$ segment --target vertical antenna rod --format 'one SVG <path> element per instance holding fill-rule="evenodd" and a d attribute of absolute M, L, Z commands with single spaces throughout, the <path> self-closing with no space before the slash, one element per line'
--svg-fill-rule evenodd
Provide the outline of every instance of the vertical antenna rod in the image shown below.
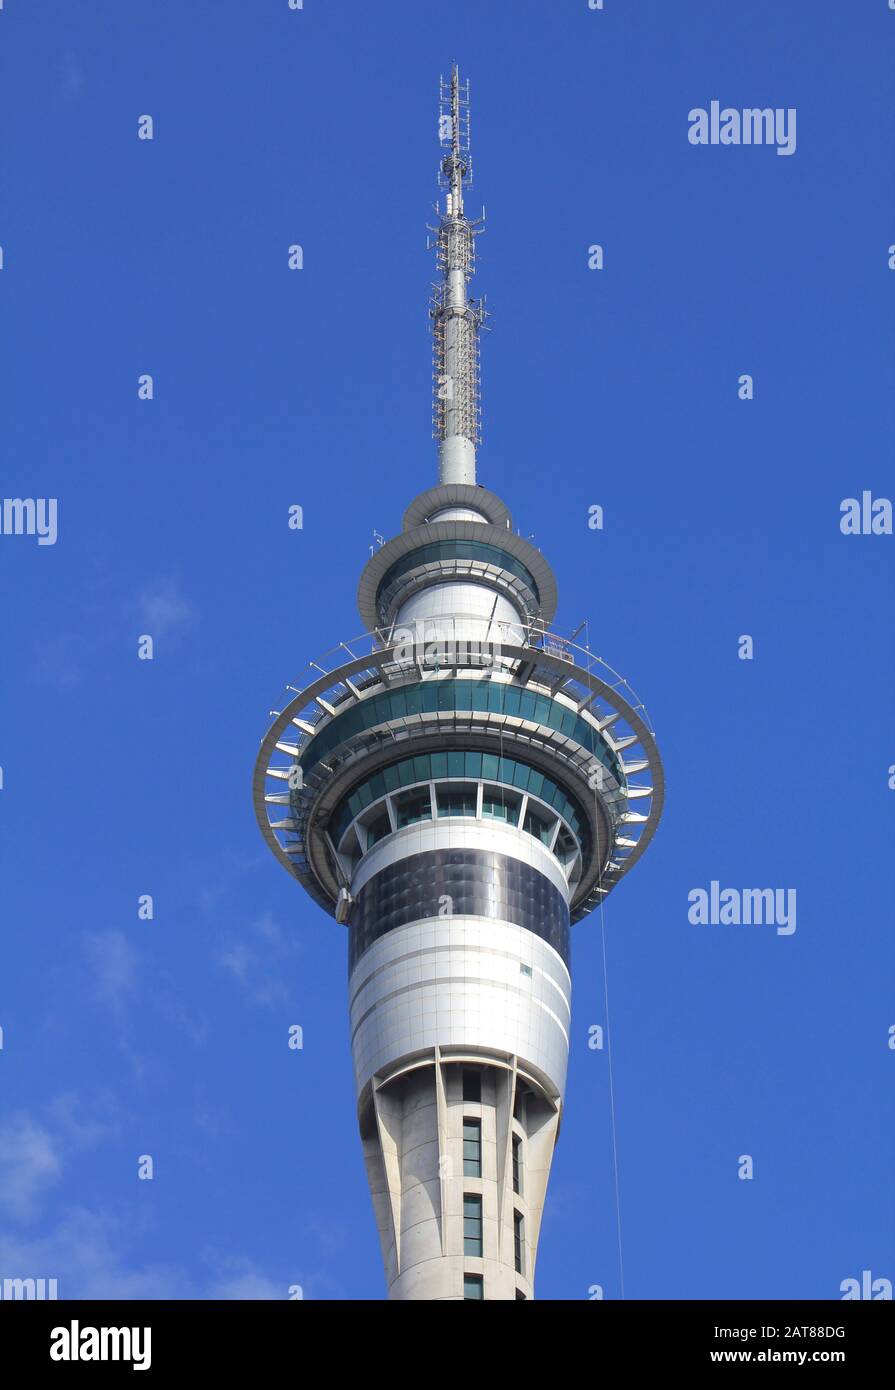
<path fill-rule="evenodd" d="M 434 287 L 430 311 L 433 323 L 434 433 L 439 442 L 439 483 L 476 483 L 476 448 L 480 441 L 479 353 L 478 334 L 485 317 L 482 303 L 467 299 L 467 286 L 475 268 L 475 239 L 481 223 L 468 220 L 464 211 L 464 181 L 468 188 L 472 179 L 469 139 L 469 83 L 461 83 L 456 64 L 448 82 L 441 78 L 439 133 L 443 154 L 439 171 L 439 185 L 446 190 L 444 214 L 437 206 L 440 218 L 436 233 L 436 262 L 442 278 Z"/>

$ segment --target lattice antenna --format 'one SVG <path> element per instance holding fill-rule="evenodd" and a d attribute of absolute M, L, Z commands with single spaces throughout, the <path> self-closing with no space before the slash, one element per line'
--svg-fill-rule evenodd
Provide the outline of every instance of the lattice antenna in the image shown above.
<path fill-rule="evenodd" d="M 440 81 L 439 136 L 442 149 L 438 182 L 445 191 L 445 207 L 435 231 L 436 264 L 442 278 L 434 285 L 430 308 L 433 325 L 433 433 L 439 441 L 439 482 L 444 483 L 476 483 L 476 448 L 480 441 L 479 331 L 485 319 L 483 303 L 468 299 L 467 287 L 475 268 L 475 237 L 482 227 L 464 215 L 464 190 L 471 182 L 469 83 L 461 81 L 456 65 L 449 80 Z"/>

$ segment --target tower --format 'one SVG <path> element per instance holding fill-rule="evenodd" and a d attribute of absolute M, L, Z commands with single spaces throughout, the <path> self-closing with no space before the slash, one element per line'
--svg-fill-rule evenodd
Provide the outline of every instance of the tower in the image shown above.
<path fill-rule="evenodd" d="M 434 424 L 439 453 L 439 483 L 410 502 L 400 534 L 374 551 L 361 576 L 357 600 L 366 632 L 312 665 L 315 679 L 290 694 L 263 740 L 254 775 L 254 803 L 261 830 L 277 858 L 348 934 L 349 1016 L 361 1136 L 391 1299 L 531 1299 L 542 1210 L 563 1103 L 571 1019 L 570 927 L 594 910 L 643 853 L 661 814 L 664 778 L 653 734 L 641 702 L 611 667 L 550 629 L 557 603 L 556 578 L 540 550 L 515 532 L 505 503 L 475 481 L 479 432 L 479 339 L 484 307 L 468 297 L 480 224 L 468 219 L 463 200 L 471 178 L 468 89 L 455 69 L 441 88 L 439 177 L 445 197 L 434 236 L 439 280 L 432 293 Z"/>

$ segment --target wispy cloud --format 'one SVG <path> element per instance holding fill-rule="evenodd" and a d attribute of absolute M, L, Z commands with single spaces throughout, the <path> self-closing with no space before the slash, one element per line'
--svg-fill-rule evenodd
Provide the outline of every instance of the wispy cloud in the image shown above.
<path fill-rule="evenodd" d="M 17 1221 L 28 1221 L 36 1216 L 45 1193 L 60 1177 L 63 1165 L 57 1141 L 48 1129 L 23 1111 L 10 1116 L 0 1124 L 0 1211 Z"/>
<path fill-rule="evenodd" d="M 140 1221 L 133 1212 L 122 1217 L 73 1203 L 42 1228 L 39 1224 L 52 1191 L 64 1177 L 66 1159 L 116 1133 L 120 1110 L 113 1096 L 103 1093 L 89 1107 L 76 1092 L 64 1092 L 37 1112 L 15 1111 L 0 1121 L 0 1270 L 4 1277 L 57 1279 L 59 1299 L 128 1299 L 287 1300 L 291 1285 L 300 1285 L 306 1297 L 339 1295 L 338 1287 L 324 1270 L 289 1268 L 274 1277 L 245 1255 L 207 1247 L 196 1252 L 192 1261 L 186 1251 L 178 1262 L 150 1262 L 142 1265 L 133 1257 Z"/>
<path fill-rule="evenodd" d="M 96 1146 L 105 1138 L 117 1132 L 119 1109 L 108 1095 L 102 1093 L 89 1109 L 75 1091 L 67 1091 L 54 1098 L 36 1114 L 23 1110 L 11 1114 L 0 1123 L 0 1211 L 19 1221 L 28 1222 L 39 1216 L 45 1196 L 62 1176 L 67 1155 Z"/>
<path fill-rule="evenodd" d="M 155 1299 L 192 1297 L 191 1285 L 179 1268 L 158 1263 L 139 1269 L 128 1268 L 118 1245 L 119 1233 L 118 1223 L 101 1213 L 73 1206 L 59 1223 L 40 1235 L 24 1238 L 0 1232 L 0 1269 L 10 1276 L 56 1278 L 59 1298 L 116 1299 Z"/>
<path fill-rule="evenodd" d="M 91 1101 L 89 1108 L 77 1092 L 67 1091 L 54 1098 L 46 1108 L 47 1120 L 58 1133 L 60 1141 L 75 1149 L 83 1150 L 94 1146 L 106 1138 L 118 1132 L 121 1115 L 120 1107 L 111 1094 L 104 1092 Z"/>
<path fill-rule="evenodd" d="M 263 1007 L 288 1002 L 292 995 L 283 969 L 284 963 L 293 959 L 301 951 L 298 942 L 285 936 L 268 911 L 250 925 L 242 938 L 231 937 L 225 941 L 217 956 L 218 965 L 240 985 L 250 1002 Z"/>
<path fill-rule="evenodd" d="M 166 577 L 146 586 L 141 592 L 138 599 L 138 608 L 141 622 L 147 634 L 155 638 L 166 636 L 171 632 L 192 622 L 196 616 L 196 610 L 181 592 L 178 582 L 172 577 Z"/>
<path fill-rule="evenodd" d="M 277 1281 L 247 1257 L 207 1252 L 194 1273 L 179 1263 L 153 1262 L 140 1266 L 132 1263 L 133 1231 L 109 1214 L 74 1206 L 57 1225 L 41 1236 L 28 1237 L 0 1231 L 0 1268 L 7 1276 L 57 1278 L 59 1299 L 172 1300 L 288 1300 L 290 1284 L 299 1284 L 308 1295 L 314 1289 L 323 1290 L 333 1282 L 324 1274 L 313 1272 L 304 1277 L 300 1272 Z"/>
<path fill-rule="evenodd" d="M 63 597 L 50 618 L 40 624 L 34 635 L 32 673 L 45 682 L 48 678 L 64 688 L 76 685 L 88 677 L 94 680 L 110 657 L 119 662 L 123 651 L 132 656 L 136 651 L 135 636 L 145 634 L 158 639 L 186 629 L 199 618 L 198 610 L 182 591 L 178 580 L 171 576 L 148 579 L 139 589 L 122 595 L 113 577 L 104 566 L 98 564 L 87 581 L 70 595 Z"/>
<path fill-rule="evenodd" d="M 92 973 L 97 999 L 120 1012 L 135 990 L 139 972 L 139 956 L 135 947 L 124 932 L 118 928 L 104 931 L 86 932 L 82 935 L 82 946 Z"/>
<path fill-rule="evenodd" d="M 205 1045 L 211 1033 L 211 1024 L 206 1014 L 195 1010 L 173 991 L 164 990 L 157 995 L 157 1003 L 160 1012 L 168 1023 L 180 1029 L 198 1046 Z"/>

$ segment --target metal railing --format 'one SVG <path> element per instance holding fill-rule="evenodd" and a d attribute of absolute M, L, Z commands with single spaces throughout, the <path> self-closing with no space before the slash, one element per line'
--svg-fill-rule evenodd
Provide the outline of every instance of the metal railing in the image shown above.
<path fill-rule="evenodd" d="M 301 675 L 279 692 L 269 713 L 273 719 L 322 676 L 333 675 L 333 685 L 345 684 L 338 671 L 368 656 L 380 656 L 397 644 L 430 649 L 434 659 L 425 663 L 432 670 L 458 665 L 480 665 L 500 669 L 503 661 L 509 674 L 525 662 L 525 651 L 529 651 L 536 667 L 538 654 L 569 663 L 569 676 L 557 689 L 576 685 L 576 698 L 583 701 L 590 692 L 590 687 L 576 678 L 579 673 L 598 679 L 639 715 L 651 735 L 656 735 L 644 703 L 627 680 L 609 664 L 590 650 L 539 623 L 510 622 L 485 619 L 481 614 L 457 614 L 440 620 L 426 619 L 417 624 L 395 625 L 390 629 L 365 632 L 335 646 L 319 658 L 308 662 L 308 676 L 302 681 Z M 382 661 L 371 660 L 368 672 L 360 667 L 350 678 L 355 687 L 362 686 L 367 677 L 378 678 Z M 483 639 L 469 635 L 477 625 L 486 634 Z M 465 659 L 476 654 L 478 661 Z"/>

